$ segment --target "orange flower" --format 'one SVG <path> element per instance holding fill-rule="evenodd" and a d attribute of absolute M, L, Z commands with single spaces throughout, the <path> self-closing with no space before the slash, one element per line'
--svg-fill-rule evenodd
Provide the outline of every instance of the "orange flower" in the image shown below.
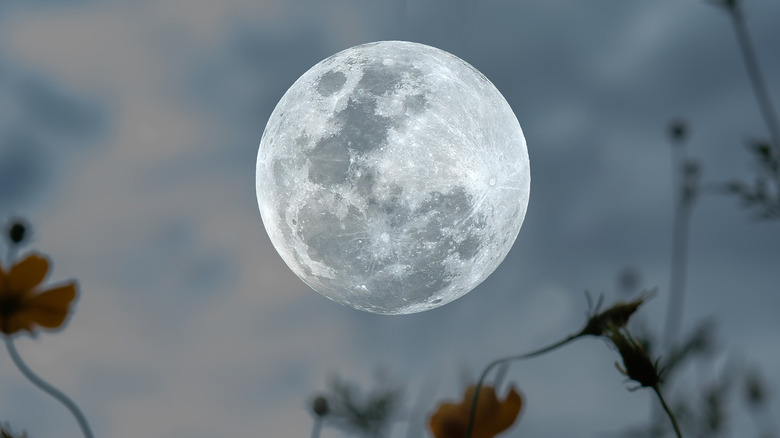
<path fill-rule="evenodd" d="M 41 292 L 39 286 L 45 278 L 49 268 L 49 260 L 44 256 L 33 253 L 14 265 L 7 273 L 0 265 L 0 331 L 6 335 L 11 335 L 20 331 L 25 330 L 33 334 L 36 325 L 48 329 L 54 329 L 63 325 L 69 313 L 71 304 L 77 295 L 76 283 L 72 281 Z"/>
<path fill-rule="evenodd" d="M 492 438 L 509 428 L 516 420 L 522 407 L 523 401 L 519 393 L 512 386 L 504 401 L 498 401 L 493 387 L 484 386 L 480 389 L 472 431 L 471 438 Z M 442 403 L 430 419 L 429 425 L 433 434 L 436 438 L 465 438 L 467 430 L 470 412 L 474 396 L 475 386 L 471 385 L 466 391 L 460 404 L 450 403 Z"/>

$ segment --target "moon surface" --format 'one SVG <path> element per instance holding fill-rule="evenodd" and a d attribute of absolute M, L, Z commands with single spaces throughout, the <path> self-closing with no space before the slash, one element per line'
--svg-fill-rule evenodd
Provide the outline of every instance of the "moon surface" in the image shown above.
<path fill-rule="evenodd" d="M 482 282 L 502 262 L 515 241 L 526 212 L 530 187 L 529 161 L 524 136 L 512 109 L 494 85 L 470 64 L 445 51 L 413 42 L 383 41 L 352 47 L 325 59 L 303 74 L 282 97 L 269 119 L 259 147 L 256 172 L 257 197 L 263 223 L 273 245 L 291 270 L 313 289 L 333 301 L 365 311 L 383 314 L 407 314 L 433 309 L 461 297 Z"/>

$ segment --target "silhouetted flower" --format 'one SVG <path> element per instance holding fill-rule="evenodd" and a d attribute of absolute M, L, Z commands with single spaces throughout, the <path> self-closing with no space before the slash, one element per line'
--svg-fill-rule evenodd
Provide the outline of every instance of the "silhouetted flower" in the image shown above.
<path fill-rule="evenodd" d="M 616 367 L 626 376 L 630 379 L 636 381 L 642 387 L 658 388 L 661 382 L 660 372 L 658 370 L 658 363 L 652 361 L 640 342 L 623 330 L 616 328 L 610 328 L 608 336 L 618 350 L 623 362 L 623 367 L 616 363 Z"/>
<path fill-rule="evenodd" d="M 492 438 L 509 428 L 516 420 L 523 405 L 523 401 L 519 393 L 512 387 L 504 401 L 498 401 L 493 387 L 484 386 L 480 389 L 471 436 L 473 438 Z M 443 403 L 432 416 L 429 423 L 432 432 L 435 438 L 462 438 L 466 436 L 467 428 L 475 390 L 475 386 L 471 385 L 466 391 L 460 403 Z"/>
<path fill-rule="evenodd" d="M 626 302 L 619 301 L 603 312 L 597 313 L 603 299 L 600 298 L 592 315 L 590 316 L 586 325 L 580 333 L 580 335 L 585 335 L 600 336 L 605 335 L 609 327 L 618 328 L 624 327 L 628 322 L 630 318 L 642 304 L 650 298 L 656 293 L 655 289 L 641 293 L 635 300 Z M 589 302 L 591 302 L 590 295 L 587 295 Z"/>
<path fill-rule="evenodd" d="M 0 331 L 6 335 L 11 335 L 24 329 L 33 335 L 36 325 L 48 329 L 54 329 L 63 325 L 69 313 L 71 304 L 77 295 L 75 280 L 41 292 L 39 286 L 43 281 L 49 269 L 49 262 L 47 258 L 34 252 L 15 265 L 7 272 L 0 265 Z"/>

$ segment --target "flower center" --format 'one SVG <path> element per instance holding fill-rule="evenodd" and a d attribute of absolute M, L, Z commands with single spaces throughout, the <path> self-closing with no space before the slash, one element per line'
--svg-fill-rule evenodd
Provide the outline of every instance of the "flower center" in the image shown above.
<path fill-rule="evenodd" d="M 21 294 L 9 294 L 5 296 L 0 296 L 0 316 L 4 319 L 9 317 L 18 311 L 21 306 Z"/>

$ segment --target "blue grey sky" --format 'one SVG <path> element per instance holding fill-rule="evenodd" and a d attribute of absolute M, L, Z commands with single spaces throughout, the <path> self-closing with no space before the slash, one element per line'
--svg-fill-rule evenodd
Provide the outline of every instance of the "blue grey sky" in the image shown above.
<path fill-rule="evenodd" d="M 755 172 L 744 143 L 766 135 L 727 14 L 703 1 L 439 0 L 122 0 L 38 1 L 5 1 L 0 4 L 0 217 L 23 215 L 36 226 L 35 246 L 55 260 L 50 282 L 78 278 L 81 292 L 74 315 L 63 332 L 19 339 L 17 347 L 33 368 L 80 402 L 99 437 L 308 436 L 311 424 L 305 403 L 336 374 L 368 387 L 379 369 L 404 386 L 409 405 L 425 387 L 426 415 L 442 399 L 458 399 L 465 383 L 493 359 L 543 346 L 581 328 L 587 308 L 584 289 L 617 300 L 616 274 L 627 265 L 641 270 L 641 287 L 659 287 L 659 295 L 640 311 L 643 324 L 659 329 L 663 324 L 669 281 L 673 195 L 668 123 L 676 117 L 689 121 L 691 154 L 701 162 L 705 183 L 750 178 Z M 392 317 L 362 313 L 333 303 L 312 291 L 283 264 L 265 233 L 256 204 L 254 176 L 257 149 L 267 118 L 287 88 L 308 68 L 333 53 L 361 43 L 391 39 L 415 41 L 447 50 L 475 66 L 497 86 L 514 110 L 526 136 L 531 163 L 531 198 L 523 227 L 508 258 L 481 286 L 455 302 L 426 313 Z M 760 367 L 776 394 L 780 382 L 780 293 L 780 222 L 755 222 L 734 198 L 704 196 L 693 213 L 684 332 L 709 315 L 717 318 L 720 355 L 680 377 L 679 392 L 714 380 L 729 360 Z M 585 340 L 563 350 L 513 366 L 507 378 L 523 391 L 527 403 L 521 419 L 506 437 L 602 437 L 645 421 L 655 400 L 646 392 L 629 393 L 613 365 L 618 355 L 599 340 Z M 80 437 L 77 426 L 62 407 L 24 381 L 5 354 L 0 354 L 0 418 L 35 437 Z M 774 103 L 780 104 L 779 3 L 768 0 L 745 0 L 745 13 Z M 755 436 L 754 426 L 745 414 L 737 414 L 732 436 Z M 406 436 L 407 424 L 400 418 L 392 436 Z M 340 436 L 328 428 L 323 437 Z"/>

